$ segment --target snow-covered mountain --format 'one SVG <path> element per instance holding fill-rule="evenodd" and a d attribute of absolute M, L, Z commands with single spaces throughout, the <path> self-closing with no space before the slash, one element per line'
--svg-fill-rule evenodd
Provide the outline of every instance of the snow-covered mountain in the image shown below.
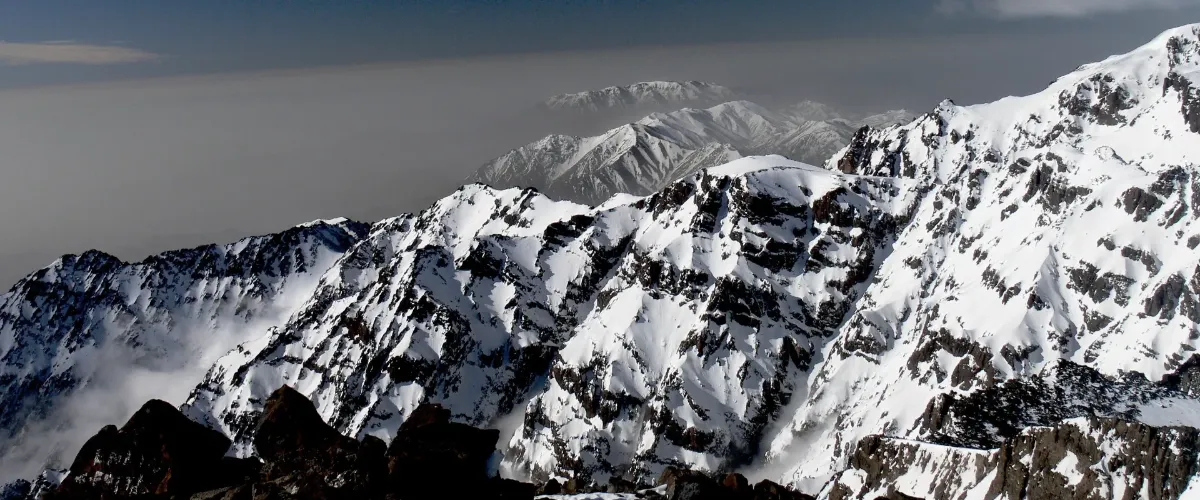
<path fill-rule="evenodd" d="M 700 106 L 711 105 L 735 99 L 735 92 L 723 86 L 712 83 L 697 81 L 648 81 L 625 86 L 612 86 L 601 89 L 553 96 L 542 103 L 542 108 L 553 111 L 594 112 L 606 110 L 652 108 L 664 106 Z"/>
<path fill-rule="evenodd" d="M 440 403 L 460 421 L 502 429 L 503 472 L 523 478 L 571 477 L 603 483 L 612 476 L 648 484 L 669 464 L 780 479 L 827 499 L 920 498 L 1186 498 L 1200 491 L 1200 300 L 1200 24 L 1172 30 L 1128 54 L 1081 67 L 1038 94 L 963 108 L 948 102 L 908 124 L 862 130 L 821 169 L 777 156 L 743 157 L 671 183 L 647 197 L 617 196 L 594 207 L 556 200 L 534 191 L 468 185 L 422 212 L 379 222 L 327 266 L 306 300 L 286 319 L 217 360 L 183 407 L 189 416 L 232 437 L 237 453 L 250 453 L 255 423 L 269 394 L 285 383 L 312 399 L 322 417 L 344 434 L 389 438 L 422 401 Z M 762 113 L 733 109 L 714 115 L 692 109 L 672 115 L 672 127 L 654 138 L 676 145 L 724 130 L 747 134 L 774 126 Z M 36 322 L 15 323 L 4 315 L 5 339 L 38 338 Z M 38 296 L 17 296 L 10 307 L 26 316 L 45 310 Z M 140 297 L 144 282 L 129 282 L 124 297 Z M 70 275 L 73 288 L 91 283 L 87 275 Z"/>
<path fill-rule="evenodd" d="M 388 436 L 421 400 L 438 401 L 468 423 L 515 426 L 507 464 L 514 472 L 539 478 L 570 473 L 601 480 L 615 474 L 645 479 L 668 464 L 683 463 L 714 468 L 748 465 L 793 394 L 804 392 L 804 378 L 867 286 L 873 269 L 883 262 L 919 193 L 916 181 L 848 176 L 774 156 L 742 159 L 680 182 L 648 198 L 614 201 L 598 208 L 551 200 L 533 191 L 469 185 L 423 213 L 383 222 L 326 274 L 312 300 L 285 326 L 221 359 L 195 394 L 186 412 L 235 437 L 235 445 L 244 445 L 262 397 L 284 382 L 311 396 L 324 416 L 346 433 Z"/>
<path fill-rule="evenodd" d="M 189 387 L 199 382 L 208 366 L 232 347 L 257 336 L 286 317 L 310 295 L 324 269 L 367 232 L 367 225 L 342 220 L 315 222 L 276 234 L 245 239 L 233 244 L 169 252 L 132 264 L 95 250 L 65 257 L 25 278 L 0 297 L 0 446 L 1 482 L 18 473 L 31 479 L 48 460 L 64 467 L 86 438 L 109 421 L 126 419 L 148 397 L 164 397 L 183 402 Z"/>
<path fill-rule="evenodd" d="M 1167 33 L 1134 53 L 1083 67 L 1037 95 L 964 108 L 947 104 L 907 125 L 864 131 L 822 171 L 777 157 L 742 159 L 679 182 L 645 199 L 616 198 L 594 209 L 550 200 L 533 192 L 469 186 L 423 213 L 383 223 L 327 274 L 314 300 L 285 327 L 223 359 L 196 393 L 188 411 L 246 442 L 245 425 L 270 387 L 287 381 L 314 397 L 322 413 L 344 431 L 386 435 L 419 400 L 438 400 L 471 422 L 516 425 L 505 462 L 511 470 L 539 477 L 559 475 L 647 477 L 669 463 L 705 468 L 748 467 L 815 491 L 843 474 L 861 439 L 873 434 L 955 447 L 997 448 L 1032 427 L 1093 415 L 1139 420 L 1149 425 L 1197 424 L 1194 351 L 1200 344 L 1196 303 L 1200 205 L 1195 167 L 1200 150 L 1193 80 L 1200 49 L 1196 26 Z M 1139 487 L 1134 478 L 1111 468 L 1099 471 L 1109 488 Z M 742 119 L 746 129 L 767 125 Z"/>
<path fill-rule="evenodd" d="M 1200 173 L 1200 116 L 1196 106 L 1200 71 L 1200 27 L 1190 26 L 1167 32 L 1134 52 L 1083 66 L 1038 94 L 964 108 L 948 103 L 908 125 L 858 133 L 852 144 L 828 166 L 846 173 L 919 181 L 925 193 L 887 262 L 882 265 L 810 381 L 810 395 L 772 445 L 772 455 L 782 458 L 789 443 L 804 443 L 805 457 L 788 464 L 793 479 L 823 479 L 844 461 L 864 432 L 963 446 L 996 447 L 1025 427 L 1052 425 L 1063 419 L 1091 415 L 1117 415 L 1155 425 L 1200 425 L 1194 381 L 1197 361 L 1200 279 Z M 1118 471 L 1108 467 L 1110 489 L 1121 490 Z"/>
<path fill-rule="evenodd" d="M 895 111 L 880 115 L 845 118 L 823 105 L 807 102 L 774 112 L 747 101 L 731 101 L 706 109 L 687 108 L 669 113 L 656 113 L 634 123 L 621 126 L 595 137 L 552 135 L 514 150 L 485 164 L 467 180 L 497 187 L 532 187 L 552 197 L 587 204 L 598 204 L 619 193 L 643 196 L 658 191 L 676 180 L 709 167 L 716 166 L 746 155 L 779 154 L 807 163 L 820 164 L 848 143 L 858 128 L 866 124 L 900 123 L 912 118 L 906 111 Z"/>

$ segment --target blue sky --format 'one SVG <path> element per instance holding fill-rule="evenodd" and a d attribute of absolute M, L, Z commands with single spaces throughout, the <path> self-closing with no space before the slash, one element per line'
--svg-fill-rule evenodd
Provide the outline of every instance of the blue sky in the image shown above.
<path fill-rule="evenodd" d="M 490 54 L 804 39 L 878 37 L 915 37 L 956 33 L 1023 33 L 1076 31 L 1084 34 L 1149 24 L 1156 29 L 1197 17 L 1199 0 L 696 0 L 692 1 L 601 0 L 440 0 L 375 1 L 359 0 L 255 1 L 63 0 L 0 0 L 0 41 L 23 44 L 70 41 L 79 46 L 52 48 L 56 51 L 101 46 L 118 52 L 93 52 L 77 57 L 114 56 L 103 64 L 36 63 L 0 59 L 0 87 L 17 87 L 136 77 L 349 64 Z M 46 48 L 32 45 L 9 46 L 19 53 Z"/>

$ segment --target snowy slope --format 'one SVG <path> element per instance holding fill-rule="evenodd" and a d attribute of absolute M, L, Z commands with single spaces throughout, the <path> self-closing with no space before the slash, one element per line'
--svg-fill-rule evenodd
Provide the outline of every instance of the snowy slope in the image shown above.
<path fill-rule="evenodd" d="M 552 201 L 533 192 L 469 186 L 423 213 L 382 224 L 328 273 L 317 293 L 294 322 L 222 359 L 195 394 L 188 411 L 246 442 L 249 423 L 265 390 L 287 381 L 318 400 L 322 413 L 344 431 L 385 435 L 420 399 L 440 400 L 465 420 L 512 429 L 505 467 L 515 475 L 649 478 L 668 463 L 710 469 L 743 467 L 815 491 L 849 465 L 860 439 L 874 433 L 953 447 L 996 447 L 1027 429 L 1095 413 L 1160 424 L 1197 421 L 1180 412 L 1196 407 L 1198 362 L 1187 362 L 1197 346 L 1197 198 L 1191 156 L 1200 151 L 1200 138 L 1192 125 L 1192 68 L 1198 53 L 1195 27 L 1167 34 L 1132 54 L 1085 67 L 1037 95 L 966 108 L 946 104 L 911 124 L 863 132 L 823 171 L 775 157 L 741 159 L 676 183 L 647 198 L 614 200 L 597 209 Z M 741 105 L 706 121 L 681 112 L 669 138 L 682 144 L 712 131 L 769 130 L 771 121 Z"/>
<path fill-rule="evenodd" d="M 908 125 L 861 133 L 828 167 L 845 172 L 918 180 L 925 192 L 914 217 L 826 354 L 827 360 L 810 378 L 811 397 L 796 409 L 790 425 L 773 439 L 771 451 L 792 480 L 818 485 L 843 463 L 859 437 L 871 432 L 958 445 L 994 446 L 1023 426 L 1052 424 L 1054 420 L 1090 414 L 1128 413 L 1161 387 L 1146 385 L 1185 368 L 1199 345 L 1197 295 L 1200 291 L 1200 183 L 1195 166 L 1200 152 L 1200 125 L 1194 112 L 1196 70 L 1200 55 L 1197 26 L 1170 31 L 1132 53 L 1082 67 L 1039 94 L 964 108 L 947 103 Z M 804 458 L 792 458 L 788 446 L 804 447 Z M 1129 383 L 1143 390 L 1117 390 Z"/>
<path fill-rule="evenodd" d="M 799 386 L 805 372 L 865 286 L 871 269 L 886 258 L 891 240 L 916 196 L 910 181 L 845 176 L 774 156 L 740 160 L 678 183 L 653 196 L 599 209 L 553 201 L 533 192 L 468 186 L 421 214 L 385 222 L 327 273 L 313 299 L 284 327 L 222 359 L 194 395 L 187 411 L 247 443 L 249 425 L 264 394 L 284 382 L 313 397 L 323 415 L 345 432 L 387 435 L 421 399 L 437 400 L 469 423 L 498 425 L 507 416 L 517 425 L 507 463 L 511 470 L 543 478 L 569 470 L 598 479 L 625 473 L 648 477 L 669 463 L 683 462 L 709 467 L 731 467 L 750 462 L 763 432 Z"/>
<path fill-rule="evenodd" d="M 273 235 L 249 238 L 232 244 L 168 252 L 131 265 L 97 251 L 67 256 L 18 282 L 9 292 L 0 296 L 0 451 L 4 474 L 24 473 L 31 479 L 47 459 L 70 460 L 79 445 L 102 425 L 126 418 L 148 397 L 172 398 L 182 403 L 188 387 L 200 381 L 207 366 L 231 347 L 282 321 L 313 289 L 316 277 L 366 231 L 366 225 L 341 220 L 316 222 Z"/>
<path fill-rule="evenodd" d="M 728 88 L 712 83 L 696 81 L 651 81 L 637 83 L 626 86 L 613 86 L 595 90 L 557 95 L 546 100 L 541 106 L 545 109 L 556 111 L 570 111 L 593 112 L 611 109 L 648 108 L 663 106 L 685 106 L 710 105 L 735 99 L 735 93 Z"/>
<path fill-rule="evenodd" d="M 722 164 L 745 155 L 780 154 L 802 162 L 819 164 L 850 142 L 856 129 L 865 124 L 904 122 L 911 115 L 901 110 L 849 120 L 816 103 L 803 103 L 775 113 L 749 101 L 731 101 L 706 109 L 687 108 L 669 113 L 654 113 L 637 122 L 619 127 L 595 137 L 552 135 L 514 150 L 486 164 L 467 180 L 497 187 L 533 187 L 553 198 L 570 200 L 586 204 L 598 204 L 620 192 L 642 196 L 658 191 L 672 182 L 703 169 Z"/>

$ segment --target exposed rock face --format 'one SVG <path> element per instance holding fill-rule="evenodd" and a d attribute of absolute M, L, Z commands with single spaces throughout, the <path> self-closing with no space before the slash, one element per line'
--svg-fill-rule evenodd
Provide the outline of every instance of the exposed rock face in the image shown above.
<path fill-rule="evenodd" d="M 203 491 L 246 480 L 255 470 L 252 461 L 222 458 L 230 444 L 228 438 L 187 419 L 178 409 L 163 401 L 153 400 L 146 403 L 123 427 L 107 426 L 85 444 L 71 465 L 67 478 L 47 499 L 51 500 L 149 497 Z"/>
<path fill-rule="evenodd" d="M 733 473 L 715 477 L 709 474 L 671 467 L 664 471 L 659 481 L 663 487 L 665 500 L 814 500 L 813 496 L 807 495 L 766 480 L 751 486 L 746 478 L 740 474 Z M 654 498 L 655 493 L 649 493 L 645 495 Z"/>
<path fill-rule="evenodd" d="M 1084 418 L 1067 421 L 1051 427 L 1031 428 L 1003 442 L 998 449 L 987 451 L 952 448 L 877 436 L 862 439 L 850 460 L 850 469 L 841 473 L 821 497 L 831 500 L 905 497 L 910 496 L 954 500 L 970 498 L 1016 500 L 1026 498 L 1067 498 L 1096 500 L 1118 498 L 1176 499 L 1200 493 L 1193 477 L 1197 468 L 1197 452 L 1200 448 L 1200 432 L 1192 428 L 1158 428 L 1134 422 L 1103 418 Z"/>
<path fill-rule="evenodd" d="M 1166 376 L 1163 381 L 1152 383 L 1139 374 L 1131 374 L 1121 377 L 1106 377 L 1094 369 L 1065 360 L 1060 360 L 1035 376 L 1012 379 L 964 394 L 946 393 L 930 401 L 921 419 L 921 435 L 931 443 L 973 448 L 994 448 L 1030 427 L 1051 426 L 1070 418 L 1098 413 L 1130 419 L 1144 418 L 1159 425 L 1169 425 L 1189 421 L 1188 415 L 1193 409 L 1186 403 L 1194 398 L 1172 381 L 1190 377 L 1191 370 L 1183 366 L 1178 373 Z M 1178 413 L 1180 421 L 1170 420 L 1171 413 Z"/>
<path fill-rule="evenodd" d="M 316 498 L 334 497 L 350 495 L 359 498 L 382 497 L 387 472 L 384 454 L 386 446 L 380 439 L 371 437 L 360 442 L 340 434 L 322 420 L 311 401 L 288 386 L 284 386 L 273 393 L 267 401 L 258 423 L 254 441 L 256 453 L 265 463 L 259 481 L 259 488 L 282 492 L 304 492 Z"/>
<path fill-rule="evenodd" d="M 500 436 L 500 431 L 478 429 L 465 424 L 450 422 L 450 411 L 438 405 L 424 405 L 417 408 L 404 423 L 387 451 L 387 463 L 391 480 L 396 488 L 415 498 L 443 498 L 446 485 L 452 484 L 463 496 L 481 497 L 496 489 L 498 485 L 489 478 L 488 466 Z M 533 485 L 524 488 L 527 496 L 533 496 Z"/>
<path fill-rule="evenodd" d="M 160 401 L 149 401 L 120 431 L 111 425 L 91 439 L 80 453 L 62 484 L 45 496 L 35 497 L 44 500 L 161 498 L 203 500 L 347 499 L 430 500 L 437 498 L 533 499 L 534 485 L 491 477 L 488 467 L 498 433 L 449 422 L 449 413 L 433 404 L 420 406 L 389 448 L 375 436 L 359 441 L 339 434 L 322 420 L 310 401 L 286 385 L 269 396 L 254 437 L 258 458 L 238 459 L 223 456 L 231 443 L 222 435 L 187 419 L 177 408 Z M 13 489 L 14 498 L 26 498 L 32 486 L 28 482 Z"/>

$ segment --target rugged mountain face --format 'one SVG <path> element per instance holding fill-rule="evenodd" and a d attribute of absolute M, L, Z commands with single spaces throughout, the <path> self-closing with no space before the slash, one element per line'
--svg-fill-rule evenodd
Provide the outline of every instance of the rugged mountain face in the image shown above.
<path fill-rule="evenodd" d="M 821 481 L 851 454 L 863 432 L 956 445 L 994 447 L 1027 425 L 1052 425 L 1061 418 L 1119 414 L 1153 425 L 1198 425 L 1194 388 L 1171 394 L 1153 392 L 1181 380 L 1191 380 L 1197 341 L 1198 244 L 1200 127 L 1193 126 L 1194 79 L 1200 55 L 1196 26 L 1171 31 L 1132 53 L 1084 66 L 1037 95 L 964 108 L 948 103 L 906 126 L 858 132 L 852 144 L 828 166 L 847 173 L 917 180 L 924 194 L 909 224 L 827 352 L 827 359 L 810 377 L 810 395 L 772 445 L 774 456 L 785 457 L 788 444 L 804 445 L 806 457 L 791 465 L 793 481 Z M 1113 473 L 1107 480 L 1126 481 Z"/>
<path fill-rule="evenodd" d="M 698 106 L 711 105 L 735 99 L 735 93 L 728 88 L 712 83 L 696 81 L 677 82 L 673 81 L 653 81 L 636 83 L 626 86 L 613 86 L 597 90 L 557 95 L 541 103 L 544 109 L 563 112 L 593 112 L 614 109 L 631 109 L 652 108 L 662 106 Z"/>
<path fill-rule="evenodd" d="M 595 207 L 559 202 L 533 191 L 468 185 L 424 212 L 379 222 L 331 264 L 304 303 L 286 321 L 228 353 L 213 366 L 183 408 L 188 416 L 231 437 L 234 454 L 251 455 L 272 391 L 286 383 L 313 400 L 317 414 L 342 434 L 395 441 L 423 402 L 441 404 L 455 420 L 500 430 L 500 470 L 512 476 L 603 484 L 650 484 L 671 466 L 774 478 L 825 498 L 1049 498 L 1068 493 L 1082 499 L 1130 492 L 1150 498 L 1180 498 L 1197 480 L 1196 430 L 1200 425 L 1200 266 L 1199 111 L 1200 25 L 1167 33 L 1130 54 L 1082 67 L 1039 94 L 967 108 L 948 103 L 906 125 L 863 130 L 822 169 L 774 156 L 739 159 L 675 182 L 644 198 L 617 197 Z M 674 144 L 723 131 L 769 131 L 772 121 L 729 110 L 727 123 L 693 109 L 673 116 L 676 124 L 656 138 Z"/>
<path fill-rule="evenodd" d="M 955 448 L 880 436 L 870 436 L 860 441 L 850 459 L 850 468 L 838 474 L 824 497 L 830 500 L 909 496 L 940 499 L 999 498 L 1016 500 L 1023 498 L 1077 498 L 1098 500 L 1116 498 L 1190 498 L 1200 493 L 1200 483 L 1196 474 L 1197 451 L 1200 447 L 1200 432 L 1190 427 L 1154 427 L 1139 423 L 1103 418 L 1088 417 L 1068 420 L 1049 427 L 1028 428 L 993 450 Z"/>
<path fill-rule="evenodd" d="M 131 265 L 97 251 L 66 257 L 18 282 L 9 292 L 0 296 L 0 443 L 5 474 L 18 472 L 32 478 L 46 460 L 63 464 L 106 419 L 128 418 L 144 395 L 175 386 L 173 396 L 182 400 L 178 384 L 192 385 L 202 378 L 205 368 L 229 348 L 256 336 L 283 319 L 311 293 L 317 279 L 332 262 L 368 231 L 366 225 L 347 221 L 317 222 L 272 235 L 245 239 L 234 244 L 168 252 Z"/>
<path fill-rule="evenodd" d="M 642 200 L 613 200 L 595 209 L 551 201 L 530 192 L 467 187 L 425 213 L 384 223 L 327 274 L 313 301 L 289 325 L 221 361 L 196 393 L 189 411 L 243 441 L 266 384 L 285 381 L 314 396 L 323 415 L 345 432 L 388 434 L 419 400 L 434 399 L 470 422 L 503 424 L 520 417 L 504 461 L 509 470 L 542 478 L 551 476 L 646 479 L 668 464 L 723 470 L 747 465 L 813 492 L 851 463 L 860 439 L 873 434 L 956 446 L 1001 447 L 1028 428 L 1091 415 L 1139 420 L 1148 425 L 1196 425 L 1195 413 L 1154 410 L 1196 407 L 1189 360 L 1196 347 L 1196 219 L 1193 157 L 1200 149 L 1190 110 L 1198 36 L 1192 26 L 1171 32 L 1131 54 L 1084 67 L 1039 94 L 966 109 L 947 104 L 908 125 L 856 132 L 853 143 L 821 172 L 777 157 L 739 160 L 678 183 Z M 1102 477 L 1116 488 L 1132 477 L 1105 471 Z M 766 127 L 765 122 L 740 120 L 739 128 Z"/>
<path fill-rule="evenodd" d="M 382 223 L 327 273 L 313 299 L 287 325 L 223 358 L 192 397 L 187 413 L 229 434 L 247 450 L 254 419 L 269 388 L 287 382 L 314 399 L 323 416 L 344 432 L 387 437 L 421 400 L 435 400 L 469 423 L 516 426 L 505 466 L 533 477 L 578 476 L 602 483 L 613 474 L 651 481 L 663 466 L 677 463 L 730 468 L 751 461 L 768 425 L 775 421 L 793 393 L 803 391 L 803 377 L 865 287 L 872 268 L 884 260 L 916 197 L 912 181 L 847 176 L 773 157 L 740 160 L 679 183 L 649 198 L 596 209 L 552 200 L 533 192 L 468 186 L 423 213 Z"/>
<path fill-rule="evenodd" d="M 684 109 L 668 113 L 658 113 L 595 137 L 553 135 L 514 150 L 482 166 L 469 180 L 497 187 L 532 187 L 554 198 L 596 205 L 619 193 L 643 196 L 658 191 L 674 181 L 704 169 L 726 163 L 743 155 L 780 154 L 802 162 L 819 164 L 850 142 L 856 129 L 866 124 L 899 123 L 911 117 L 904 111 L 846 119 L 817 103 L 802 103 L 775 113 L 748 101 L 732 101 L 707 109 Z"/>
<path fill-rule="evenodd" d="M 742 156 L 734 147 L 718 143 L 677 143 L 640 124 L 630 124 L 612 130 L 600 136 L 584 138 L 571 136 L 553 135 L 512 151 L 482 167 L 467 180 L 502 187 L 532 187 L 557 199 L 567 199 L 589 204 L 602 203 L 616 193 L 647 194 L 655 188 L 703 169 L 720 165 Z"/>

